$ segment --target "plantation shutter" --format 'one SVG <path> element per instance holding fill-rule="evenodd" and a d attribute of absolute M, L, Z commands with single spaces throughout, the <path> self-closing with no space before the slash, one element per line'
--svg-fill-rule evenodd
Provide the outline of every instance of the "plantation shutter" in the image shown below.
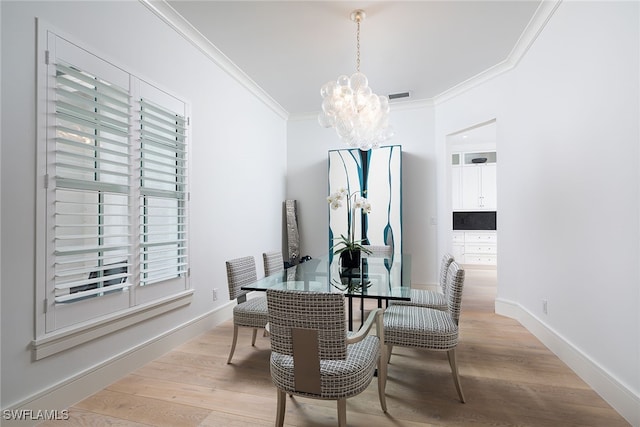
<path fill-rule="evenodd" d="M 129 140 L 130 99 L 128 91 L 69 64 L 55 63 L 55 145 L 52 153 L 54 173 L 53 240 L 54 250 L 53 255 L 55 303 L 65 303 L 121 291 L 131 285 L 132 240 L 130 217 L 130 175 L 131 151 Z"/>
<path fill-rule="evenodd" d="M 140 223 L 141 268 L 140 282 L 142 286 L 169 279 L 186 276 L 187 271 L 187 236 L 186 187 L 187 157 L 185 139 L 186 121 L 184 116 L 170 110 L 143 98 L 140 102 Z"/>

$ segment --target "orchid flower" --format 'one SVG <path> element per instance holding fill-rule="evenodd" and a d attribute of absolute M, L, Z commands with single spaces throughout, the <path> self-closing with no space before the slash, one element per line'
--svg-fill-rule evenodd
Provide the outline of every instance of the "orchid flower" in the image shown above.
<path fill-rule="evenodd" d="M 336 210 L 343 205 L 342 200 L 346 200 L 347 210 L 347 236 L 341 235 L 341 241 L 339 244 L 346 246 L 336 253 L 346 250 L 359 249 L 369 253 L 369 251 L 361 247 L 359 243 L 355 241 L 355 211 L 360 210 L 365 214 L 371 213 L 371 205 L 365 197 L 357 196 L 363 192 L 357 191 L 350 194 L 346 188 L 341 187 L 338 191 L 330 195 L 327 200 L 332 210 Z"/>

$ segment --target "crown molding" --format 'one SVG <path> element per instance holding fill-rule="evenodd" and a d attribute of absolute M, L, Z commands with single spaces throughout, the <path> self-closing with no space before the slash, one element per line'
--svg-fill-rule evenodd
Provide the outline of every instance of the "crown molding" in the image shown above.
<path fill-rule="evenodd" d="M 138 0 L 146 7 L 178 33 L 197 48 L 229 75 L 237 81 L 280 117 L 286 120 L 289 118 L 289 113 L 231 60 L 214 45 L 202 34 L 164 0 Z"/>
<path fill-rule="evenodd" d="M 316 116 L 319 112 L 310 112 L 290 114 L 232 61 L 164 0 L 138 0 L 178 33 L 202 52 L 211 60 L 242 85 L 279 116 L 286 120 L 307 120 Z M 516 67 L 540 34 L 560 4 L 563 0 L 542 0 L 514 47 L 505 60 L 435 96 L 427 99 L 395 102 L 391 103 L 392 110 L 401 110 L 425 107 L 437 105 L 455 97 Z"/>
<path fill-rule="evenodd" d="M 320 112 L 319 110 L 317 111 L 298 113 L 294 113 L 290 114 L 288 120 L 291 121 L 305 121 L 315 119 L 317 119 Z"/>
<path fill-rule="evenodd" d="M 515 68 L 533 44 L 563 0 L 542 0 L 514 47 L 505 60 L 470 78 L 437 95 L 432 98 L 435 105 L 439 104 L 457 96 L 470 89 L 492 79 L 497 76 Z"/>
<path fill-rule="evenodd" d="M 416 109 L 430 107 L 434 106 L 434 98 L 428 98 L 426 99 L 421 99 L 398 101 L 391 101 L 389 104 L 392 111 L 398 111 Z"/>

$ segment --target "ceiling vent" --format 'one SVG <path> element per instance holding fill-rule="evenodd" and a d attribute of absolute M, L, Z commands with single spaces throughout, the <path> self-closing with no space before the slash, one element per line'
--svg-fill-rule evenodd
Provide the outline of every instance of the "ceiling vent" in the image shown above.
<path fill-rule="evenodd" d="M 395 100 L 399 99 L 406 98 L 410 97 L 410 93 L 407 91 L 408 92 L 404 92 L 391 94 L 388 95 L 389 100 Z"/>

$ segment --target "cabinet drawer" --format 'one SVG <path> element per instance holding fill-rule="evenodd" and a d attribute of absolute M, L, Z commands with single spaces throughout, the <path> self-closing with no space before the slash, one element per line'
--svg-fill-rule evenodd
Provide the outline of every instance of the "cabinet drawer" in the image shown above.
<path fill-rule="evenodd" d="M 465 246 L 465 254 L 497 254 L 497 246 L 490 244 L 470 244 L 466 243 Z"/>
<path fill-rule="evenodd" d="M 494 255 L 487 255 L 469 254 L 465 254 L 465 264 L 488 265 L 497 265 L 497 257 Z"/>
<path fill-rule="evenodd" d="M 463 232 L 453 232 L 452 239 L 453 243 L 464 243 L 465 239 L 465 233 Z"/>
<path fill-rule="evenodd" d="M 481 242 L 482 243 L 497 243 L 497 237 L 496 233 L 492 232 L 487 233 L 473 232 L 465 232 L 465 243 Z"/>

